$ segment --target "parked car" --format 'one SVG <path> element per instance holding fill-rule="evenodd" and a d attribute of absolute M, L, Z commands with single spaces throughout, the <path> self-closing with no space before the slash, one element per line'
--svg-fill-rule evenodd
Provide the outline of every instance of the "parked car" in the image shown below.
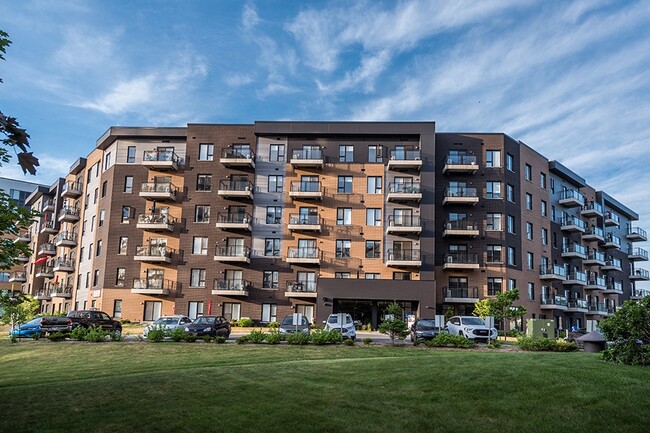
<path fill-rule="evenodd" d="M 415 342 L 423 340 L 430 340 L 434 338 L 441 332 L 440 328 L 436 324 L 435 319 L 428 319 L 422 318 L 416 320 L 410 328 L 410 333 L 411 341 Z"/>
<path fill-rule="evenodd" d="M 60 331 L 70 331 L 79 326 L 85 327 L 100 326 L 103 330 L 120 334 L 122 333 L 122 326 L 120 322 L 111 318 L 107 313 L 101 311 L 91 310 L 73 310 L 64 317 L 47 316 L 42 318 L 41 325 L 41 331 L 49 333 Z"/>
<path fill-rule="evenodd" d="M 160 328 L 167 331 L 172 331 L 178 328 L 183 328 L 187 325 L 193 322 L 189 317 L 180 315 L 174 315 L 172 316 L 163 316 L 144 328 L 143 332 L 143 336 L 146 338 L 150 330 L 154 328 Z"/>
<path fill-rule="evenodd" d="M 348 338 L 355 342 L 356 338 L 356 333 L 353 319 L 349 313 L 334 313 L 329 315 L 325 323 L 325 331 L 337 330 L 341 332 L 343 339 Z"/>
<path fill-rule="evenodd" d="M 231 332 L 231 326 L 228 320 L 221 316 L 200 316 L 191 323 L 186 325 L 184 329 L 188 334 L 196 336 L 222 336 L 228 338 Z"/>
<path fill-rule="evenodd" d="M 472 340 L 480 340 L 497 339 L 497 332 L 496 328 L 488 328 L 482 318 L 471 316 L 454 316 L 449 319 L 446 325 L 449 333 L 453 335 L 460 335 Z"/>
<path fill-rule="evenodd" d="M 287 316 L 281 321 L 279 329 L 281 334 L 295 333 L 300 332 L 308 334 L 310 333 L 310 323 L 304 315 L 300 314 L 292 314 Z"/>
<path fill-rule="evenodd" d="M 42 317 L 37 317 L 27 322 L 19 325 L 18 325 L 9 331 L 9 336 L 14 336 L 20 338 L 26 337 L 30 337 L 33 335 L 41 333 L 41 321 Z"/>

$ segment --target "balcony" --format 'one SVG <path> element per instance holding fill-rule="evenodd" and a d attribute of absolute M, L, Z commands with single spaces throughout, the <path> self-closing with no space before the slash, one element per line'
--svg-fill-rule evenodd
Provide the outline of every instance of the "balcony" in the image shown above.
<path fill-rule="evenodd" d="M 444 303 L 466 303 L 471 304 L 475 303 L 479 300 L 478 289 L 477 287 L 467 288 L 452 288 L 444 287 Z"/>
<path fill-rule="evenodd" d="M 601 266 L 601 270 L 608 271 L 622 271 L 622 262 L 620 259 L 616 258 L 610 256 L 606 259 L 605 264 Z"/>
<path fill-rule="evenodd" d="M 289 196 L 294 199 L 309 200 L 322 200 L 323 196 L 323 190 L 320 181 L 300 181 L 296 182 L 291 182 L 290 187 Z"/>
<path fill-rule="evenodd" d="M 443 174 L 451 173 L 466 174 L 472 174 L 476 172 L 479 167 L 476 156 L 464 155 L 448 155 L 444 161 Z"/>
<path fill-rule="evenodd" d="M 17 234 L 14 240 L 14 243 L 23 243 L 27 244 L 30 243 L 31 239 L 31 235 L 29 232 L 23 231 Z"/>
<path fill-rule="evenodd" d="M 602 246 L 604 248 L 613 248 L 620 249 L 621 245 L 621 240 L 618 236 L 611 234 L 613 233 L 608 233 Z"/>
<path fill-rule="evenodd" d="M 597 265 L 604 266 L 606 263 L 606 257 L 604 253 L 597 251 L 591 250 L 593 251 L 590 251 L 587 258 L 583 260 L 583 264 L 586 265 Z"/>
<path fill-rule="evenodd" d="M 176 224 L 177 223 L 177 219 L 166 214 L 153 213 L 151 214 L 139 214 L 136 228 L 143 229 L 148 231 L 161 232 L 167 231 L 168 232 L 173 232 Z"/>
<path fill-rule="evenodd" d="M 564 281 L 566 278 L 566 270 L 563 266 L 557 265 L 547 266 L 549 267 L 540 266 L 540 280 L 553 280 Z"/>
<path fill-rule="evenodd" d="M 77 247 L 77 237 L 78 239 L 77 233 L 64 231 L 57 235 L 55 241 L 55 246 L 60 247 Z"/>
<path fill-rule="evenodd" d="M 10 273 L 8 278 L 8 282 L 18 282 L 22 283 L 27 281 L 27 279 L 26 272 L 13 272 L 11 273 Z"/>
<path fill-rule="evenodd" d="M 628 240 L 634 242 L 646 242 L 648 238 L 647 239 L 647 234 L 645 230 L 640 228 L 641 227 L 633 227 L 629 226 L 627 231 L 626 238 Z"/>
<path fill-rule="evenodd" d="M 591 201 L 582 207 L 581 211 L 581 215 L 585 217 L 604 217 L 604 210 L 602 205 L 597 202 Z"/>
<path fill-rule="evenodd" d="M 584 287 L 585 290 L 600 290 L 604 291 L 606 289 L 607 285 L 606 280 L 604 277 L 598 276 L 593 276 L 588 279 L 587 283 Z"/>
<path fill-rule="evenodd" d="M 637 248 L 629 248 L 628 251 L 627 256 L 628 254 L 628 260 L 633 261 L 648 261 L 648 251 L 645 250 L 641 248 L 635 247 Z"/>
<path fill-rule="evenodd" d="M 318 168 L 322 169 L 324 165 L 324 158 L 321 149 L 298 149 L 293 151 L 291 155 L 290 164 L 295 168 Z"/>
<path fill-rule="evenodd" d="M 56 222 L 54 221 L 43 221 L 41 225 L 40 233 L 43 234 L 55 234 L 58 232 L 58 228 L 56 226 Z"/>
<path fill-rule="evenodd" d="M 253 284 L 249 281 L 241 279 L 230 279 L 228 280 L 215 280 L 212 292 L 211 291 L 212 295 L 233 296 L 237 296 L 248 297 L 249 292 L 249 288 Z"/>
<path fill-rule="evenodd" d="M 48 286 L 50 291 L 50 297 L 56 297 L 70 299 L 72 296 L 72 286 L 65 284 L 53 284 Z"/>
<path fill-rule="evenodd" d="M 318 248 L 308 247 L 289 247 L 286 260 L 287 263 L 300 264 L 312 264 L 319 265 L 321 258 L 321 254 Z"/>
<path fill-rule="evenodd" d="M 562 250 L 562 254 L 561 254 L 563 258 L 574 258 L 583 259 L 587 258 L 587 249 L 585 246 L 578 244 L 568 245 L 564 246 Z"/>
<path fill-rule="evenodd" d="M 443 205 L 474 205 L 479 202 L 479 198 L 477 194 L 477 188 L 472 188 L 457 187 L 453 188 L 445 188 L 443 195 Z"/>
<path fill-rule="evenodd" d="M 56 255 L 56 248 L 54 244 L 49 243 L 45 243 L 40 245 L 38 251 L 37 250 L 37 255 Z"/>
<path fill-rule="evenodd" d="M 559 204 L 565 207 L 569 208 L 578 206 L 579 207 L 583 207 L 585 203 L 585 199 L 583 195 L 579 191 L 575 190 L 562 190 L 560 194 Z"/>
<path fill-rule="evenodd" d="M 217 246 L 216 249 L 214 259 L 216 261 L 231 263 L 250 263 L 250 248 L 245 246 L 237 245 L 232 246 Z"/>
<path fill-rule="evenodd" d="M 388 225 L 386 229 L 386 233 L 401 234 L 417 234 L 421 233 L 422 229 L 419 215 L 388 215 Z"/>
<path fill-rule="evenodd" d="M 448 253 L 445 257 L 445 261 L 442 269 L 457 270 L 472 270 L 479 269 L 480 265 L 479 266 L 478 255 L 473 253 Z"/>
<path fill-rule="evenodd" d="M 287 228 L 291 231 L 312 231 L 321 232 L 321 219 L 319 215 L 311 215 L 289 214 L 289 222 Z"/>
<path fill-rule="evenodd" d="M 176 201 L 177 197 L 178 188 L 170 182 L 149 182 L 141 184 L 141 189 L 138 195 L 147 199 L 165 201 Z"/>
<path fill-rule="evenodd" d="M 574 216 L 566 216 L 568 217 L 561 218 L 557 221 L 560 225 L 561 230 L 567 232 L 577 232 L 584 233 L 587 227 L 586 222 Z"/>
<path fill-rule="evenodd" d="M 29 257 L 22 254 L 21 254 L 15 259 L 19 262 L 24 262 L 22 263 L 29 262 Z"/>
<path fill-rule="evenodd" d="M 227 167 L 240 167 L 255 168 L 255 153 L 250 149 L 240 149 L 224 148 L 222 152 L 220 159 L 220 163 Z"/>
<path fill-rule="evenodd" d="M 83 182 L 78 182 L 68 181 L 63 184 L 61 196 L 65 198 L 69 198 L 72 199 L 77 198 L 81 196 L 83 192 Z"/>
<path fill-rule="evenodd" d="M 386 257 L 386 265 L 396 267 L 420 267 L 422 264 L 421 254 L 419 249 L 411 249 L 409 250 L 388 250 Z"/>
<path fill-rule="evenodd" d="M 134 256 L 134 260 L 139 261 L 151 263 L 171 263 L 174 250 L 165 246 L 155 246 L 147 245 L 145 246 L 136 246 L 136 251 Z"/>
<path fill-rule="evenodd" d="M 148 150 L 143 152 L 143 165 L 152 170 L 162 171 L 177 170 L 181 162 L 180 157 L 171 149 L 167 150 Z"/>
<path fill-rule="evenodd" d="M 623 293 L 623 286 L 621 281 L 618 281 L 610 280 L 606 285 L 605 289 L 603 291 L 604 294 L 615 294 L 622 295 Z"/>
<path fill-rule="evenodd" d="M 464 220 L 458 220 L 456 221 L 446 221 L 444 224 L 443 237 L 456 237 L 454 236 L 463 237 L 461 236 L 470 237 L 475 237 L 479 235 L 479 228 L 477 223 L 472 221 Z"/>
<path fill-rule="evenodd" d="M 63 257 L 60 257 L 53 261 L 53 268 L 54 272 L 63 272 L 70 273 L 75 271 L 75 261 L 72 259 L 67 259 Z"/>
<path fill-rule="evenodd" d="M 238 213 L 227 214 L 218 213 L 217 218 L 216 227 L 227 230 L 239 230 L 252 231 L 252 217 L 250 214 Z"/>
<path fill-rule="evenodd" d="M 133 286 L 130 292 L 134 294 L 157 295 L 168 295 L 170 291 L 175 289 L 176 285 L 175 281 L 159 278 L 135 278 L 133 281 Z"/>
<path fill-rule="evenodd" d="M 406 170 L 411 169 L 420 170 L 423 165 L 421 151 L 419 150 L 389 150 L 388 170 Z"/>
<path fill-rule="evenodd" d="M 540 308 L 543 310 L 556 310 L 563 311 L 567 310 L 568 303 L 567 298 L 563 296 L 551 295 L 542 295 L 540 302 Z"/>
<path fill-rule="evenodd" d="M 568 301 L 567 306 L 566 312 L 581 313 L 587 313 L 588 309 L 588 305 L 586 300 L 582 299 L 574 299 Z"/>
<path fill-rule="evenodd" d="M 51 294 L 49 290 L 44 289 L 36 292 L 33 298 L 36 300 L 47 301 L 51 300 Z"/>
<path fill-rule="evenodd" d="M 285 295 L 285 297 L 290 298 L 317 298 L 317 285 L 316 281 L 287 281 Z"/>
<path fill-rule="evenodd" d="M 563 282 L 564 285 L 576 285 L 585 286 L 588 280 L 586 272 L 578 271 L 573 272 L 569 272 L 566 278 Z"/>
<path fill-rule="evenodd" d="M 422 194 L 420 184 L 419 182 L 409 183 L 399 183 L 391 182 L 388 186 L 387 200 L 390 202 L 405 202 L 414 201 L 419 202 L 422 198 Z"/>
<path fill-rule="evenodd" d="M 642 299 L 647 296 L 650 296 L 650 290 L 646 289 L 634 289 L 632 290 L 631 299 L 634 300 L 638 300 Z"/>
<path fill-rule="evenodd" d="M 45 266 L 41 266 L 37 267 L 35 275 L 35 277 L 40 278 L 53 278 L 54 276 L 54 271 L 52 266 L 47 265 Z"/>
<path fill-rule="evenodd" d="M 79 221 L 80 217 L 80 209 L 72 207 L 65 207 L 59 212 L 58 222 L 65 222 L 74 223 Z"/>
<path fill-rule="evenodd" d="M 616 227 L 620 226 L 620 217 L 612 212 L 609 211 L 605 213 L 605 219 L 604 221 L 606 226 L 616 226 Z"/>
<path fill-rule="evenodd" d="M 600 242 L 604 242 L 605 236 L 604 231 L 599 227 L 592 226 L 592 227 L 586 229 L 582 236 L 582 240 L 591 242 L 596 241 Z"/>
<path fill-rule="evenodd" d="M 633 281 L 646 281 L 650 280 L 650 273 L 648 270 L 639 268 L 640 269 L 635 269 L 630 272 L 629 279 Z"/>
<path fill-rule="evenodd" d="M 608 311 L 608 307 L 605 305 L 601 303 L 597 304 L 593 303 L 591 303 L 587 305 L 588 310 L 585 314 L 592 315 L 597 315 L 608 316 L 609 312 Z"/>
<path fill-rule="evenodd" d="M 254 187 L 253 183 L 247 180 L 233 180 L 228 179 L 220 181 L 218 191 L 218 195 L 228 198 L 243 199 L 248 199 L 252 200 L 254 196 Z"/>

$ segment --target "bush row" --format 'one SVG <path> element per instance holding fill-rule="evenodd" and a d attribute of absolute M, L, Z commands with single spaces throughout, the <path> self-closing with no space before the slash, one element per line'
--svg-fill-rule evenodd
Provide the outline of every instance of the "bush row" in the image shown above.
<path fill-rule="evenodd" d="M 578 349 L 577 345 L 560 339 L 557 340 L 548 338 L 536 338 L 524 336 L 520 336 L 517 340 L 518 347 L 526 351 L 541 351 L 564 352 L 568 352 L 577 351 Z"/>
<path fill-rule="evenodd" d="M 146 337 L 148 341 L 157 342 L 161 342 L 166 338 L 170 338 L 175 342 L 194 342 L 198 340 L 201 340 L 205 342 L 214 342 L 218 344 L 222 344 L 226 342 L 226 337 L 220 336 L 203 336 L 199 337 L 195 335 L 191 335 L 186 333 L 183 328 L 177 328 L 171 331 L 163 328 L 164 327 L 155 327 L 150 329 Z"/>
<path fill-rule="evenodd" d="M 437 336 L 430 340 L 420 341 L 415 341 L 413 345 L 423 344 L 429 347 L 444 347 L 467 348 L 472 348 L 476 347 L 476 343 L 462 336 L 449 334 L 450 333 L 441 333 L 437 335 Z"/>
<path fill-rule="evenodd" d="M 335 344 L 343 342 L 343 339 L 339 331 L 335 330 L 330 331 L 326 331 L 322 329 L 317 329 L 309 334 L 300 332 L 283 335 L 276 331 L 266 332 L 259 330 L 254 330 L 248 335 L 237 338 L 236 343 L 241 344 L 247 343 L 260 344 L 264 343 L 271 344 L 277 344 L 284 340 L 289 344 L 294 345 L 305 345 L 311 343 L 316 345 Z M 351 340 L 345 340 L 352 342 Z"/>

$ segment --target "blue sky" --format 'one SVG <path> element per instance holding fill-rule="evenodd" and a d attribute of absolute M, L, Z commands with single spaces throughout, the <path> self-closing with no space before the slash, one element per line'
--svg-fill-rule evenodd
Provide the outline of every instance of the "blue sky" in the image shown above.
<path fill-rule="evenodd" d="M 220 123 L 250 123 L 256 120 L 435 120 L 439 131 L 504 132 L 578 172 L 596 187 L 605 190 L 640 213 L 645 223 L 650 220 L 650 73 L 650 2 L 593 0 L 553 2 L 516 0 L 486 1 L 342 1 L 320 2 L 280 1 L 90 1 L 0 0 L 1 10 L 6 11 L 0 25 L 14 41 L 0 67 L 0 106 L 4 112 L 16 116 L 32 136 L 32 148 L 42 163 L 36 180 L 48 183 L 65 174 L 76 157 L 89 153 L 98 137 L 111 125 L 175 126 L 193 122 Z M 14 165 L 1 168 L 3 176 L 23 178 Z"/>

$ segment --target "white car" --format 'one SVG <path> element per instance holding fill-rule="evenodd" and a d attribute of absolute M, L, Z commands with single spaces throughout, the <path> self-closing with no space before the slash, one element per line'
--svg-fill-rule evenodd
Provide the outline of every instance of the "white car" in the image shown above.
<path fill-rule="evenodd" d="M 348 338 L 355 342 L 356 338 L 356 333 L 354 323 L 352 318 L 350 314 L 346 313 L 336 313 L 330 314 L 325 324 L 325 331 L 337 330 L 341 332 L 343 339 Z"/>
<path fill-rule="evenodd" d="M 151 329 L 159 327 L 170 332 L 177 328 L 183 328 L 189 324 L 193 322 L 189 317 L 180 315 L 174 315 L 172 316 L 163 316 L 147 326 L 143 331 L 143 336 L 146 338 L 148 334 Z"/>
<path fill-rule="evenodd" d="M 459 335 L 472 340 L 480 340 L 497 339 L 497 328 L 488 328 L 482 318 L 471 316 L 454 316 L 449 319 L 446 325 L 449 333 L 453 335 Z"/>

